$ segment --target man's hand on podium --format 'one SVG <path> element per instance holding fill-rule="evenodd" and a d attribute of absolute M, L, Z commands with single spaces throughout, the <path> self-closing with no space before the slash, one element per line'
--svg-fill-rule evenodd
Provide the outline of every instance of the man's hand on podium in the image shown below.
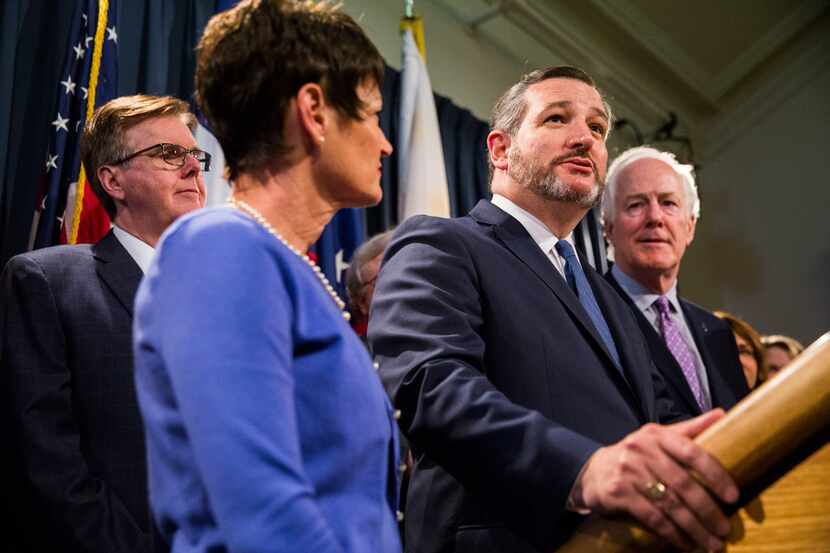
<path fill-rule="evenodd" d="M 608 514 L 628 513 L 642 525 L 683 550 L 698 546 L 710 551 L 720 550 L 730 530 L 729 520 L 715 500 L 733 504 L 739 498 L 739 490 L 731 477 L 715 458 L 694 443 L 693 439 L 725 414 L 722 409 L 716 409 L 690 420 L 670 425 L 647 424 L 615 444 L 598 449 L 585 466 L 574 489 L 576 506 L 586 508 L 595 513 Z"/>

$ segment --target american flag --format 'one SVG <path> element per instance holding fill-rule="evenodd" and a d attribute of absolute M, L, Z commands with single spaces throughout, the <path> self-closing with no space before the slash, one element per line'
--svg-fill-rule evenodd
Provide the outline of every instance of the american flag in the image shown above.
<path fill-rule="evenodd" d="M 57 96 L 54 109 L 55 117 L 49 128 L 49 145 L 44 160 L 44 172 L 39 185 L 38 204 L 33 220 L 29 250 L 54 245 L 58 243 L 95 242 L 108 231 L 111 222 L 98 202 L 85 177 L 78 186 L 81 175 L 79 138 L 91 110 L 115 98 L 117 81 L 117 57 L 116 0 L 78 0 L 72 17 L 65 61 L 57 89 Z M 72 225 L 76 219 L 79 225 L 74 237 Z M 90 92 L 90 82 L 95 89 Z M 78 201 L 79 191 L 83 199 Z"/>

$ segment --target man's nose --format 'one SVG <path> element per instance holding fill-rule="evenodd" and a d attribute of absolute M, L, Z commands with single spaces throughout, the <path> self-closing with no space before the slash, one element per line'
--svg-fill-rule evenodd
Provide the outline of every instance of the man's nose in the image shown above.
<path fill-rule="evenodd" d="M 186 154 L 184 159 L 184 163 L 181 169 L 183 178 L 188 178 L 195 175 L 199 175 L 201 172 L 201 162 L 197 160 L 195 156 L 191 154 Z"/>
<path fill-rule="evenodd" d="M 648 222 L 652 224 L 662 224 L 664 214 L 658 201 L 656 200 L 652 200 L 647 203 L 646 210 L 646 217 Z"/>
<path fill-rule="evenodd" d="M 566 142 L 566 146 L 570 149 L 580 149 L 589 150 L 594 144 L 595 140 L 589 128 L 585 125 L 576 125 L 572 130 Z"/>

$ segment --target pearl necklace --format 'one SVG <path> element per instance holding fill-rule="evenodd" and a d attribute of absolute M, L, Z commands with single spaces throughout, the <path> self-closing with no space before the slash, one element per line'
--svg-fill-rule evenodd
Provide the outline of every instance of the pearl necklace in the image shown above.
<path fill-rule="evenodd" d="M 350 320 L 350 314 L 346 309 L 346 304 L 340 297 L 318 265 L 307 256 L 294 247 L 283 237 L 274 228 L 259 211 L 243 201 L 230 197 L 228 203 L 241 211 L 245 212 L 249 215 L 261 226 L 287 248 L 306 263 L 311 269 L 329 295 L 337 306 L 346 322 Z"/>

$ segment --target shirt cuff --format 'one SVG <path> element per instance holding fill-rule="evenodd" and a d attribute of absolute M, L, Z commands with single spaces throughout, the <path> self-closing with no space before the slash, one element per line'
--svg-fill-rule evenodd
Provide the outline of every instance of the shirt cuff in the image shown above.
<path fill-rule="evenodd" d="M 582 478 L 593 457 L 593 454 L 583 466 L 577 476 L 572 487 L 567 499 L 565 508 L 567 511 L 576 513 L 582 515 L 587 515 L 591 514 L 591 510 L 585 505 L 582 493 Z"/>

